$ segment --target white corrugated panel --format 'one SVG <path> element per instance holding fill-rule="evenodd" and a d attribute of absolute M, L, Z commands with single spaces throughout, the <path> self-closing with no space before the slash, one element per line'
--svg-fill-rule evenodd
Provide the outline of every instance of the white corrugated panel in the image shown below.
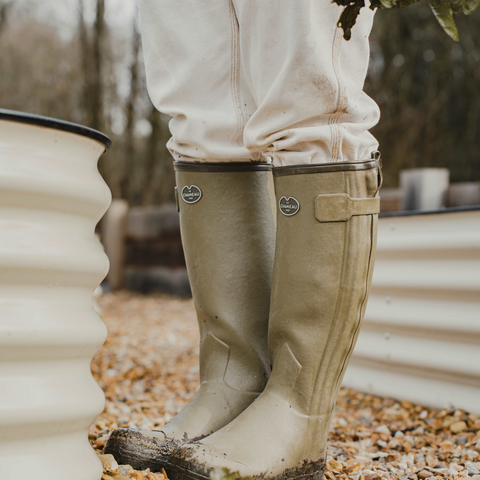
<path fill-rule="evenodd" d="M 480 209 L 439 213 L 384 217 L 379 220 L 379 228 L 377 258 L 370 297 L 363 326 L 351 361 L 344 378 L 344 386 L 380 395 L 409 400 L 428 406 L 442 408 L 450 405 L 480 414 Z"/>
<path fill-rule="evenodd" d="M 20 121 L 0 119 L 0 480 L 17 480 L 29 477 L 40 480 L 99 480 L 102 474 L 102 464 L 88 442 L 88 428 L 104 408 L 104 394 L 93 378 L 90 369 L 91 359 L 106 337 L 106 327 L 93 308 L 92 293 L 107 273 L 108 260 L 94 234 L 95 226 L 107 208 L 111 198 L 109 190 L 97 170 L 97 160 L 105 149 L 104 145 L 91 138 L 48 126 L 56 121 L 40 126 L 21 122 L 33 117 L 21 117 Z"/>

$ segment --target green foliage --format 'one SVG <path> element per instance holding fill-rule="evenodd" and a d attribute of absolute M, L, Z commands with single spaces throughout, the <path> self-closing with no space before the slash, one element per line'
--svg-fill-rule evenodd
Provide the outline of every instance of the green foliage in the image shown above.
<path fill-rule="evenodd" d="M 252 480 L 252 478 L 248 476 L 244 477 L 240 476 L 239 472 L 238 471 L 234 472 L 229 472 L 231 471 L 227 468 L 219 468 L 211 472 L 210 476 L 211 480 Z"/>
<path fill-rule="evenodd" d="M 453 15 L 461 13 L 468 15 L 472 13 L 480 6 L 480 0 L 428 0 L 430 7 L 439 23 L 450 37 L 455 41 L 459 41 L 459 36 L 457 27 L 454 20 Z M 337 25 L 344 30 L 344 38 L 348 41 L 351 37 L 351 29 L 355 25 L 357 16 L 360 12 L 361 8 L 365 7 L 365 0 L 331 0 L 336 4 L 344 8 Z M 371 0 L 369 9 L 390 9 L 405 8 L 421 0 Z"/>

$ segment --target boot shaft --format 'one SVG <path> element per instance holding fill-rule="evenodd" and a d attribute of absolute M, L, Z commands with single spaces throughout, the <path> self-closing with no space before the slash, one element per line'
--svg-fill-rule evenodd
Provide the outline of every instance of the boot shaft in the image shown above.
<path fill-rule="evenodd" d="M 277 203 L 277 239 L 273 280 L 269 330 L 269 349 L 274 367 L 268 389 L 282 389 L 282 395 L 289 395 L 291 405 L 297 411 L 323 423 L 328 426 L 343 375 L 354 346 L 364 314 L 373 270 L 379 203 L 379 168 L 375 160 L 360 162 L 277 168 L 274 172 Z M 312 430 L 319 431 L 318 425 Z"/>
<path fill-rule="evenodd" d="M 171 464 L 180 468 L 167 473 L 174 478 L 207 478 L 213 469 L 226 467 L 245 476 L 274 479 L 303 478 L 321 479 L 325 465 L 326 445 L 331 415 L 343 373 L 354 346 L 364 312 L 373 268 L 378 206 L 378 169 L 375 160 L 345 164 L 296 167 L 283 167 L 274 170 L 278 220 L 269 327 L 269 346 L 274 368 L 265 389 L 250 406 L 234 420 L 212 435 L 172 455 Z"/>
<path fill-rule="evenodd" d="M 271 165 L 265 164 L 200 164 L 175 162 L 177 189 L 177 203 L 180 214 L 180 223 L 182 240 L 190 282 L 201 334 L 200 361 L 200 371 L 201 381 L 209 380 L 224 381 L 232 388 L 259 393 L 263 389 L 270 371 L 270 361 L 268 357 L 267 337 L 270 291 L 275 243 L 275 200 Z"/>

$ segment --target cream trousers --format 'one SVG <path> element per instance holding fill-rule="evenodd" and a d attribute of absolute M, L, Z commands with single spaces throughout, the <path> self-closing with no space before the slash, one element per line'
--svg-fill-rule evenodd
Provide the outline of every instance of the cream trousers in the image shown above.
<path fill-rule="evenodd" d="M 379 121 L 379 109 L 375 102 L 362 91 L 370 56 L 368 39 L 374 13 L 365 7 L 352 31 L 352 39 L 346 42 L 336 24 L 342 9 L 327 0 L 140 0 L 140 11 L 148 90 L 154 105 L 162 112 L 172 116 L 169 126 L 172 136 L 167 145 L 176 160 L 207 162 L 263 161 L 272 159 L 275 166 L 360 160 L 368 158 L 379 145 L 368 130 Z"/>

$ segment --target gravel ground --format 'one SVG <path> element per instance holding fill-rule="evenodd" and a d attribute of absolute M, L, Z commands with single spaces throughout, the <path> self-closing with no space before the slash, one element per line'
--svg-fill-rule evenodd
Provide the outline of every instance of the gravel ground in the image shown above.
<path fill-rule="evenodd" d="M 103 448 L 111 431 L 118 427 L 157 429 L 170 420 L 194 395 L 198 386 L 198 334 L 192 301 L 162 296 L 143 296 L 122 292 L 103 295 L 99 300 L 103 318 L 108 327 L 109 337 L 92 362 L 92 372 L 106 394 L 106 408 L 89 431 L 90 442 L 104 462 L 104 480 L 165 480 L 163 473 L 137 472 L 128 466 L 118 466 L 111 456 L 102 456 Z M 469 478 L 473 480 L 480 480 L 480 420 L 478 415 L 452 408 L 441 410 L 430 409 L 410 402 L 378 397 L 342 388 L 331 427 L 328 450 L 326 479 L 374 480 L 379 478 L 404 480 Z"/>

